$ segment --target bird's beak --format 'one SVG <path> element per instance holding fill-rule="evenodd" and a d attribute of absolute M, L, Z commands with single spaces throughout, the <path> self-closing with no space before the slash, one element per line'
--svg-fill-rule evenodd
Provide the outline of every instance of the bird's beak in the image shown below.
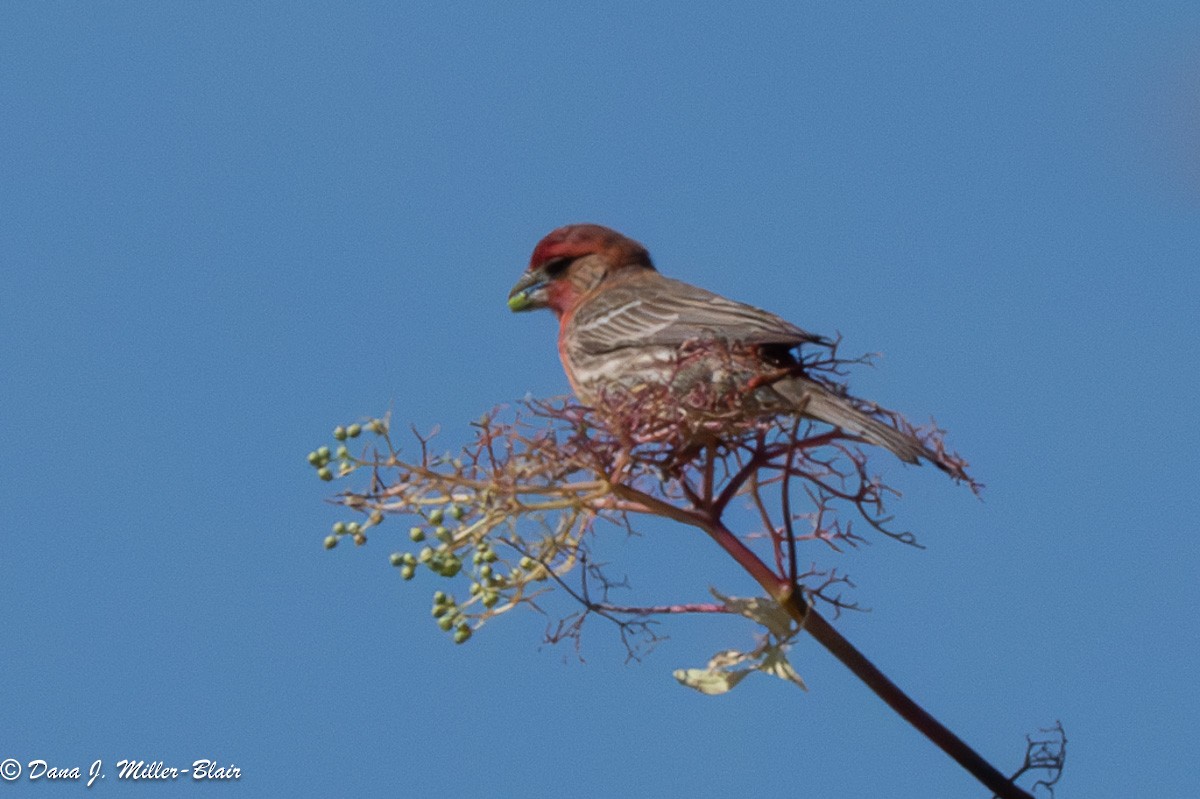
<path fill-rule="evenodd" d="M 512 312 L 521 312 L 546 307 L 548 299 L 546 288 L 548 281 L 547 275 L 539 269 L 525 273 L 513 287 L 508 298 L 508 306 Z"/>

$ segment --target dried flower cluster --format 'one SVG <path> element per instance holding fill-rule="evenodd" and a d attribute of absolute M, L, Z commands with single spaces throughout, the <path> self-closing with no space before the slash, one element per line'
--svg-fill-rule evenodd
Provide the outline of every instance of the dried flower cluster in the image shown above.
<path fill-rule="evenodd" d="M 435 454 L 432 437 L 413 432 L 409 452 L 395 443 L 387 420 L 370 419 L 365 426 L 375 439 L 356 455 L 339 443 L 336 455 L 323 447 L 309 456 L 323 479 L 341 478 L 361 480 L 361 486 L 343 491 L 337 500 L 365 518 L 335 524 L 328 548 L 344 537 L 365 544 L 368 530 L 392 516 L 409 516 L 411 549 L 390 556 L 404 579 L 412 579 L 422 567 L 450 581 L 433 595 L 432 613 L 438 625 L 461 643 L 492 619 L 522 605 L 539 609 L 539 596 L 556 587 L 578 601 L 578 609 L 548 628 L 549 640 L 578 639 L 586 619 L 596 615 L 615 623 L 631 657 L 658 639 L 654 618 L 669 613 L 717 612 L 744 615 L 761 625 L 762 637 L 750 652 L 724 650 L 705 668 L 676 672 L 683 683 L 713 694 L 727 690 L 755 668 L 802 684 L 784 656 L 801 626 L 773 601 L 798 590 L 807 603 L 823 603 L 838 612 L 855 606 L 840 590 L 852 584 L 840 570 L 812 565 L 819 555 L 857 545 L 866 529 L 915 545 L 912 534 L 891 529 L 885 501 L 895 493 L 868 471 L 867 455 L 853 436 L 821 424 L 753 407 L 746 394 L 717 380 L 683 380 L 701 358 L 710 367 L 719 343 L 698 342 L 681 356 L 674 384 L 612 393 L 591 409 L 569 400 L 528 400 L 515 411 L 496 410 L 472 424 L 472 440 L 456 453 Z M 589 556 L 589 540 L 599 521 L 634 530 L 640 515 L 665 517 L 701 528 L 714 537 L 766 587 L 771 600 L 732 599 L 716 594 L 715 601 L 631 607 L 611 602 L 613 583 Z M 849 361 L 839 360 L 835 349 L 804 362 L 805 375 L 845 394 L 838 380 Z M 976 489 L 961 459 L 945 452 L 941 431 L 933 427 L 920 437 L 938 457 L 937 466 Z M 752 507 L 758 526 L 735 536 L 722 521 L 735 499 Z M 861 408 L 909 433 L 920 434 L 897 414 L 860 402 Z M 333 431 L 339 442 L 361 435 L 363 426 L 356 424 Z"/>
<path fill-rule="evenodd" d="M 363 546 L 372 530 L 391 517 L 407 517 L 409 549 L 393 552 L 391 561 L 405 581 L 426 569 L 446 581 L 432 595 L 431 612 L 438 626 L 462 644 L 487 622 L 520 606 L 542 611 L 543 596 L 556 588 L 576 602 L 576 610 L 548 626 L 547 639 L 579 641 L 586 620 L 597 616 L 615 624 L 631 658 L 658 640 L 657 618 L 677 613 L 726 613 L 751 619 L 761 631 L 753 648 L 717 652 L 704 667 L 676 670 L 679 682 L 709 695 L 728 692 L 750 673 L 764 672 L 803 687 L 803 681 L 786 658 L 789 647 L 804 630 L 857 675 L 879 697 L 998 796 L 1030 799 L 1014 780 L 1029 773 L 1045 773 L 1036 785 L 1050 793 L 1062 770 L 1066 741 L 1059 726 L 1049 738 L 1029 739 L 1024 765 L 1010 778 L 1002 774 L 898 688 L 827 622 L 818 608 L 832 609 L 833 616 L 857 606 L 842 593 L 852 583 L 840 569 L 815 565 L 818 558 L 844 551 L 876 533 L 916 547 L 912 534 L 894 529 L 885 503 L 897 494 L 871 472 L 863 442 L 844 430 L 761 406 L 759 388 L 773 380 L 799 376 L 820 383 L 870 416 L 920 441 L 929 462 L 978 493 L 962 459 L 945 449 L 941 429 L 917 429 L 896 413 L 850 397 L 842 382 L 845 367 L 866 359 L 840 360 L 835 343 L 747 387 L 721 379 L 720 358 L 737 354 L 718 342 L 699 341 L 681 351 L 672 379 L 661 385 L 609 392 L 588 408 L 568 399 L 526 401 L 514 409 L 497 409 L 472 424 L 471 440 L 456 452 L 436 453 L 430 436 L 414 431 L 408 449 L 397 445 L 387 418 L 335 428 L 336 450 L 324 445 L 308 455 L 321 480 L 346 480 L 349 485 L 335 500 L 359 518 L 337 522 L 324 544 L 331 549 L 345 538 Z M 764 590 L 763 598 L 733 598 L 713 590 L 705 601 L 629 606 L 611 601 L 618 586 L 591 556 L 591 543 L 601 521 L 632 531 L 648 515 L 695 527 L 721 546 Z M 727 515 L 734 502 L 751 510 L 749 529 L 732 530 Z M 348 442 L 370 433 L 358 454 L 350 452 Z"/>

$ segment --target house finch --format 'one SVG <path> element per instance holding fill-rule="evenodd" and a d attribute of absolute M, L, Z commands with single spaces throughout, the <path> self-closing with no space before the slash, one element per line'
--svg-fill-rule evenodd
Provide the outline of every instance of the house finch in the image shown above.
<path fill-rule="evenodd" d="M 822 421 L 889 450 L 904 461 L 916 463 L 923 458 L 945 468 L 941 459 L 915 436 L 891 426 L 870 414 L 874 407 L 808 377 L 795 351 L 804 343 L 831 347 L 832 341 L 801 329 L 773 314 L 660 275 L 643 245 L 607 227 L 578 223 L 553 230 L 536 245 L 527 270 L 509 294 L 508 305 L 513 312 L 549 307 L 559 318 L 558 350 L 568 379 L 581 403 L 596 404 L 612 389 L 635 389 L 640 386 L 667 386 L 673 391 L 684 391 L 697 382 L 742 388 L 742 409 L 746 415 L 790 413 Z M 703 341 L 719 343 L 723 352 L 689 360 L 686 351 Z"/>

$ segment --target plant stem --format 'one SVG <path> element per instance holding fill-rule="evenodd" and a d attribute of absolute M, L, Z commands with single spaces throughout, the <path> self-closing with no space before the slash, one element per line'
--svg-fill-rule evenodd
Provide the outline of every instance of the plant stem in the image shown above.
<path fill-rule="evenodd" d="M 1014 784 L 961 739 L 926 711 L 898 687 L 812 607 L 805 603 L 803 593 L 779 577 L 719 520 L 708 519 L 698 524 L 720 545 L 816 640 L 848 668 L 891 708 L 1001 799 L 1033 799 L 1028 793 Z"/>
<path fill-rule="evenodd" d="M 1028 793 L 1014 784 L 961 739 L 926 711 L 897 686 L 813 608 L 804 606 L 796 600 L 800 592 L 795 592 L 784 605 L 789 614 L 803 624 L 807 632 L 848 668 L 891 708 L 1001 799 L 1032 799 Z"/>
<path fill-rule="evenodd" d="M 806 604 L 803 591 L 778 575 L 712 512 L 686 511 L 625 485 L 613 484 L 611 489 L 622 499 L 639 503 L 649 512 L 657 513 L 703 530 L 731 556 L 818 642 L 855 674 L 874 693 L 929 740 L 958 763 L 1000 799 L 1033 799 L 1030 794 L 1014 784 L 961 739 L 926 711 L 899 688 L 813 608 Z"/>

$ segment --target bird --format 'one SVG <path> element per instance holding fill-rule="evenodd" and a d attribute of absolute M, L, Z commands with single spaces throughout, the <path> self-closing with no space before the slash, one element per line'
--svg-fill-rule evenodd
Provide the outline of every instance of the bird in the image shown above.
<path fill-rule="evenodd" d="M 885 448 L 906 463 L 928 461 L 946 469 L 943 459 L 911 432 L 892 427 L 870 412 L 877 407 L 806 375 L 799 349 L 805 345 L 832 347 L 830 339 L 807 331 L 774 314 L 660 274 L 644 245 L 608 227 L 594 224 L 570 224 L 549 232 L 535 246 L 527 268 L 509 293 L 508 306 L 514 313 L 549 308 L 559 320 L 558 352 L 569 383 L 582 404 L 602 404 L 608 391 L 658 385 L 679 393 L 698 381 L 712 385 L 740 385 L 744 415 L 788 414 L 824 422 L 865 442 Z M 699 343 L 712 342 L 723 347 L 721 354 L 687 360 Z M 680 385 L 680 372 L 686 372 L 687 385 Z"/>

